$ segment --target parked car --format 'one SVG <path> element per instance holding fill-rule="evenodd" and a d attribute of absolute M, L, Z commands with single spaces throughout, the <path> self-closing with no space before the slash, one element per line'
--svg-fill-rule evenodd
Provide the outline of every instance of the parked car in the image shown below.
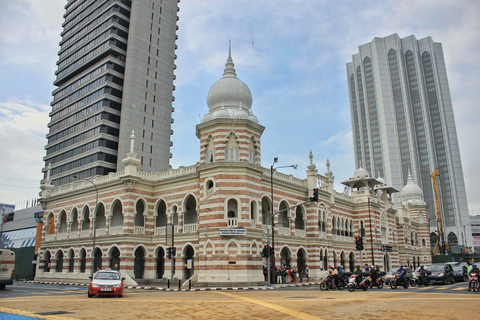
<path fill-rule="evenodd" d="M 88 292 L 89 299 L 95 295 L 102 295 L 115 296 L 122 297 L 124 287 L 123 280 L 126 280 L 121 275 L 119 271 L 108 269 L 97 271 L 91 278 L 90 276 L 91 281 L 89 285 Z"/>
<path fill-rule="evenodd" d="M 455 280 L 454 277 L 454 272 L 451 264 L 447 263 L 437 263 L 430 265 L 427 270 L 431 272 L 431 275 L 429 275 L 429 279 L 431 283 L 436 282 L 440 282 L 446 285 L 449 281 L 453 284 Z"/>
<path fill-rule="evenodd" d="M 452 266 L 454 273 L 455 282 L 456 281 L 460 281 L 464 282 L 468 281 L 468 275 L 467 268 L 467 264 L 465 263 L 453 262 L 455 263 L 450 263 Z"/>

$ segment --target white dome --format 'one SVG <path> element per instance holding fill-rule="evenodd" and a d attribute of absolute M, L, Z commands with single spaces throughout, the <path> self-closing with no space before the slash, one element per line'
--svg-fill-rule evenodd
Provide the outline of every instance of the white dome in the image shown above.
<path fill-rule="evenodd" d="M 248 119 L 258 123 L 258 119 L 251 114 L 252 99 L 252 95 L 248 87 L 244 82 L 237 78 L 230 49 L 229 50 L 229 55 L 226 62 L 223 77 L 211 86 L 207 98 L 207 104 L 210 112 L 214 118 L 225 118 Z"/>
<path fill-rule="evenodd" d="M 248 87 L 245 83 L 234 76 L 229 76 L 224 74 L 224 77 L 217 81 L 210 89 L 207 98 L 207 104 L 210 111 L 222 107 L 233 107 L 237 108 L 240 107 L 244 109 L 248 112 L 252 105 L 252 96 Z"/>
<path fill-rule="evenodd" d="M 214 111 L 213 113 L 215 118 L 230 118 L 230 113 L 223 107 L 219 109 Z"/>
<path fill-rule="evenodd" d="M 402 201 L 407 201 L 413 204 L 425 204 L 424 199 L 423 191 L 422 190 L 418 185 L 414 183 L 413 178 L 410 173 L 408 177 L 407 183 L 404 187 L 401 192 L 401 195 Z"/>
<path fill-rule="evenodd" d="M 361 179 L 369 177 L 369 174 L 367 170 L 362 168 L 358 168 L 355 172 L 353 178 L 354 179 Z"/>
<path fill-rule="evenodd" d="M 210 121 L 214 119 L 214 117 L 209 111 L 207 114 L 206 113 L 202 119 L 202 122 L 206 122 Z"/>

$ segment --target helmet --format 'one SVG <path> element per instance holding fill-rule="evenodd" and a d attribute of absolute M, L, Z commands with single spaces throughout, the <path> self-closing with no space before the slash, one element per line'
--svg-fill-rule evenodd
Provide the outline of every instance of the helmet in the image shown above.
<path fill-rule="evenodd" d="M 403 267 L 403 265 L 400 265 L 401 270 Z"/>
<path fill-rule="evenodd" d="M 423 265 L 419 266 L 422 268 L 425 266 Z"/>
<path fill-rule="evenodd" d="M 373 265 L 371 267 L 372 269 L 375 268 Z"/>
<path fill-rule="evenodd" d="M 335 269 L 335 266 L 333 265 L 332 264 L 331 269 Z"/>
<path fill-rule="evenodd" d="M 476 267 L 476 264 L 474 263 L 471 265 L 474 267 Z"/>

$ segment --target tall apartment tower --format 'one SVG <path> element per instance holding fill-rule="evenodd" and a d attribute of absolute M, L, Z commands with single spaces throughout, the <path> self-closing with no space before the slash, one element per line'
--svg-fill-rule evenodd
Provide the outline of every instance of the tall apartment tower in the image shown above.
<path fill-rule="evenodd" d="M 47 139 L 44 174 L 47 175 L 47 168 L 50 164 L 50 179 L 55 186 L 70 182 L 72 177 L 83 178 L 123 170 L 122 160 L 130 149 L 130 136 L 134 130 L 136 138 L 135 152 L 141 161 L 140 170 L 158 172 L 169 169 L 172 123 L 175 59 L 178 4 L 179 0 L 69 0 L 65 7 L 62 37 L 54 85 L 58 87 L 54 92 Z"/>
<path fill-rule="evenodd" d="M 422 188 L 429 211 L 431 231 L 437 230 L 437 219 L 435 197 L 431 175 L 437 167 L 439 174 L 437 181 L 444 235 L 451 245 L 472 243 L 470 227 L 465 228 L 469 221 L 466 193 L 455 123 L 442 46 L 430 37 L 417 40 L 413 35 L 402 39 L 396 34 L 383 38 L 374 38 L 372 42 L 359 46 L 359 51 L 352 56 L 352 62 L 347 63 L 347 73 L 352 122 L 352 128 L 356 166 L 366 168 L 373 176 L 377 175 L 385 178 L 388 183 L 400 191 L 407 182 L 410 171 L 416 184 Z M 464 238 L 464 231 L 468 238 Z"/>

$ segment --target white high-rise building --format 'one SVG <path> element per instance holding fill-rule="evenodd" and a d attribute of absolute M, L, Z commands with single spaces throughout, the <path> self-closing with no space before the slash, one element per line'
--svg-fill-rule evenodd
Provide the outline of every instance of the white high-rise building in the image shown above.
<path fill-rule="evenodd" d="M 413 35 L 402 39 L 396 34 L 383 38 L 375 38 L 369 43 L 359 46 L 358 52 L 352 56 L 352 62 L 347 63 L 347 73 L 352 122 L 356 167 L 363 167 L 373 174 L 386 178 L 387 183 L 400 190 L 407 182 L 410 171 L 414 180 L 423 190 L 428 207 L 432 237 L 436 237 L 433 233 L 437 228 L 437 220 L 435 196 L 431 174 L 438 168 L 437 181 L 444 237 L 452 245 L 465 245 L 464 231 L 467 237 L 467 243 L 472 243 L 465 187 L 455 123 L 442 46 L 429 37 L 418 40 Z"/>
<path fill-rule="evenodd" d="M 175 60 L 178 0 L 70 0 L 66 4 L 56 77 L 54 84 L 58 87 L 54 92 L 47 139 L 44 174 L 50 164 L 50 179 L 54 186 L 71 182 L 72 175 L 80 179 L 124 169 L 121 160 L 130 149 L 129 138 L 133 130 L 138 141 L 134 150 L 141 162 L 140 169 L 149 172 L 159 172 L 169 169 L 172 123 Z"/>

